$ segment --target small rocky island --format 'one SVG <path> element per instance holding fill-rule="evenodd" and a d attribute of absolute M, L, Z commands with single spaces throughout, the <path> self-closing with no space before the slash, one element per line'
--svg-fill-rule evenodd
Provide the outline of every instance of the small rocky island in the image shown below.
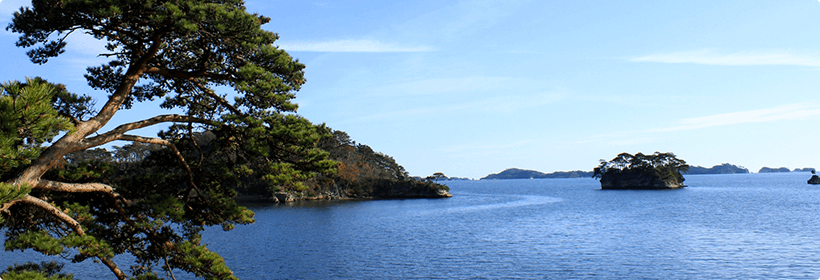
<path fill-rule="evenodd" d="M 593 178 L 599 179 L 601 184 L 601 189 L 672 189 L 684 187 L 683 182 L 685 180 L 682 173 L 687 171 L 689 167 L 684 160 L 679 159 L 672 153 L 664 153 L 656 152 L 650 155 L 622 153 L 610 161 L 601 160 L 600 165 L 593 170 Z"/>
<path fill-rule="evenodd" d="M 806 182 L 809 184 L 813 184 L 815 185 L 820 184 L 820 178 L 813 169 L 812 171 L 811 169 L 812 177 Z"/>

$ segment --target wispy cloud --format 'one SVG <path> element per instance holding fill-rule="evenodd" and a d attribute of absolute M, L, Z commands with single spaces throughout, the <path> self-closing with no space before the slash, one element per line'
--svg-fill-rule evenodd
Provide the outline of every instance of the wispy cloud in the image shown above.
<path fill-rule="evenodd" d="M 290 51 L 319 52 L 429 52 L 435 50 L 431 47 L 425 46 L 405 46 L 373 40 L 336 40 L 334 41 L 312 42 L 284 42 L 279 45 L 283 50 Z"/>
<path fill-rule="evenodd" d="M 491 97 L 465 102 L 445 102 L 433 103 L 433 105 L 412 108 L 401 110 L 387 110 L 374 114 L 366 116 L 361 116 L 350 121 L 369 122 L 376 120 L 397 119 L 402 119 L 421 116 L 438 117 L 453 115 L 480 114 L 514 114 L 526 109 L 533 108 L 540 108 L 558 102 L 567 98 L 568 94 L 561 92 L 546 92 L 527 95 L 511 95 L 500 97 Z"/>
<path fill-rule="evenodd" d="M 516 11 L 526 8 L 531 0 L 516 1 L 504 0 L 474 0 L 470 1 L 451 1 L 456 3 L 442 7 L 395 26 L 392 32 L 401 36 L 411 36 L 416 39 L 437 42 L 451 42 L 460 40 L 468 35 L 478 34 L 487 28 L 495 25 L 514 15 Z"/>
<path fill-rule="evenodd" d="M 719 126 L 749 123 L 757 123 L 787 120 L 797 120 L 820 115 L 820 106 L 815 105 L 793 104 L 788 104 L 771 108 L 711 115 L 707 116 L 682 119 L 675 125 L 671 127 L 658 129 L 653 131 L 660 132 L 688 130 Z"/>
<path fill-rule="evenodd" d="M 685 63 L 715 65 L 782 65 L 811 66 L 816 67 L 820 66 L 820 54 L 816 53 L 810 54 L 798 54 L 784 51 L 778 52 L 748 52 L 726 53 L 719 53 L 709 49 L 684 52 L 662 53 L 643 56 L 629 59 L 630 61 L 639 62 L 680 63 Z"/>
<path fill-rule="evenodd" d="M 680 119 L 667 127 L 643 130 L 627 131 L 619 131 L 611 133 L 595 135 L 577 140 L 574 144 L 583 144 L 596 143 L 614 146 L 620 146 L 643 145 L 657 142 L 662 133 L 701 129 L 706 128 L 751 123 L 759 123 L 779 121 L 798 120 L 805 119 L 811 117 L 820 116 L 820 105 L 814 104 L 788 104 L 769 108 L 737 112 L 723 113 L 705 116 Z"/>

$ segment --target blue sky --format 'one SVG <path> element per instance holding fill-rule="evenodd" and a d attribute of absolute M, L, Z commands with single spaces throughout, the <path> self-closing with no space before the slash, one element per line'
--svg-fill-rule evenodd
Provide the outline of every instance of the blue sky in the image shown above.
<path fill-rule="evenodd" d="M 277 44 L 306 64 L 307 83 L 297 95 L 298 113 L 312 120 L 349 133 L 353 139 L 393 157 L 413 175 L 425 176 L 439 171 L 449 176 L 477 178 L 512 167 L 543 171 L 591 170 L 602 159 L 610 159 L 622 152 L 673 152 L 692 165 L 711 166 L 726 162 L 747 167 L 755 173 L 761 167 L 820 167 L 820 125 L 820 2 L 812 0 L 632 1 L 339 1 L 247 1 L 248 10 L 273 18 L 265 28 L 281 35 Z M 105 98 L 103 93 L 91 93 L 82 76 L 86 67 L 102 63 L 95 55 L 103 46 L 83 37 L 72 38 L 65 55 L 40 67 L 29 62 L 22 49 L 15 47 L 16 34 L 0 31 L 1 80 L 12 80 L 37 75 L 69 86 L 69 90 Z M 140 118 L 161 112 L 149 103 L 122 114 L 114 122 Z M 0 24 L 7 26 L 11 13 L 27 1 L 1 0 Z"/>

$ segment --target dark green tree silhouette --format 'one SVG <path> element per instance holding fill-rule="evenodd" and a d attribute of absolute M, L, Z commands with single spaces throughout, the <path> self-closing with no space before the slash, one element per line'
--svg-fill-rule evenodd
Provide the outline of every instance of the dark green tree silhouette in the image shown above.
<path fill-rule="evenodd" d="M 61 254 L 77 262 L 92 258 L 106 266 L 118 279 L 155 277 L 154 268 L 160 267 L 173 279 L 172 268 L 210 279 L 235 279 L 220 257 L 200 244 L 200 234 L 204 226 L 221 225 L 228 231 L 235 224 L 253 223 L 253 213 L 233 202 L 234 188 L 240 177 L 254 173 L 269 185 L 284 188 L 300 188 L 305 180 L 319 173 L 334 173 L 335 163 L 327 159 L 327 153 L 315 147 L 320 139 L 329 135 L 328 129 L 295 115 L 297 105 L 291 101 L 304 82 L 303 65 L 273 45 L 278 35 L 260 28 L 269 18 L 247 12 L 242 1 L 224 0 L 185 0 L 169 1 L 137 0 L 108 1 L 98 0 L 34 0 L 31 7 L 20 8 L 7 29 L 20 34 L 17 46 L 30 49 L 27 53 L 33 63 L 43 64 L 64 52 L 67 37 L 81 32 L 107 43 L 106 64 L 88 68 L 85 78 L 93 88 L 107 95 L 98 109 L 90 97 L 67 93 L 64 87 L 38 79 L 4 83 L 0 91 L 0 224 L 6 233 L 7 250 L 34 250 L 47 255 Z M 113 182 L 108 175 L 119 165 L 87 163 L 92 159 L 65 157 L 74 152 L 91 151 L 114 140 L 162 146 L 145 159 L 140 171 Z M 127 123 L 107 131 L 101 130 L 118 111 L 130 109 L 135 103 L 156 99 L 162 100 L 161 108 L 181 110 L 182 114 L 162 114 Z M 128 275 L 112 257 L 126 253 L 136 257 Z M 156 125 L 171 125 L 157 137 L 136 134 L 134 130 Z M 196 141 L 194 135 L 206 131 L 215 135 L 206 148 Z M 97 156 L 128 156 L 136 151 L 120 149 L 113 155 L 97 150 Z"/>
<path fill-rule="evenodd" d="M 678 158 L 672 153 L 664 153 L 656 152 L 648 156 L 642 153 L 638 153 L 634 155 L 627 153 L 621 153 L 611 160 L 607 161 L 602 159 L 598 167 L 594 168 L 593 173 L 593 178 L 600 179 L 602 183 L 602 187 L 612 182 L 630 179 L 643 178 L 647 185 L 639 186 L 630 186 L 634 188 L 654 188 L 650 186 L 658 182 L 673 182 L 679 184 L 685 180 L 682 174 L 688 171 L 689 167 L 684 160 Z"/>

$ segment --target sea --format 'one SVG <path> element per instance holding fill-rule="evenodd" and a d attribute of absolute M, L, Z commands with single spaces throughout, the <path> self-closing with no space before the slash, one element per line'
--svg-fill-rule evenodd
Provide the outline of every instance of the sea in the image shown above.
<path fill-rule="evenodd" d="M 592 178 L 446 181 L 454 197 L 443 199 L 401 199 L 358 201 L 319 201 L 274 205 L 249 205 L 256 215 L 256 223 L 225 232 L 219 227 L 206 229 L 203 241 L 209 249 L 222 255 L 239 279 L 820 279 L 820 186 L 807 184 L 810 172 L 787 173 L 706 175 L 686 175 L 686 188 L 670 190 L 601 190 L 599 182 Z M 87 263 L 67 264 L 63 272 L 75 272 L 75 279 L 115 279 L 101 264 Z M 32 258 L 46 259 L 31 252 L 1 252 L 0 268 Z M 196 279 L 176 271 L 175 279 Z"/>

